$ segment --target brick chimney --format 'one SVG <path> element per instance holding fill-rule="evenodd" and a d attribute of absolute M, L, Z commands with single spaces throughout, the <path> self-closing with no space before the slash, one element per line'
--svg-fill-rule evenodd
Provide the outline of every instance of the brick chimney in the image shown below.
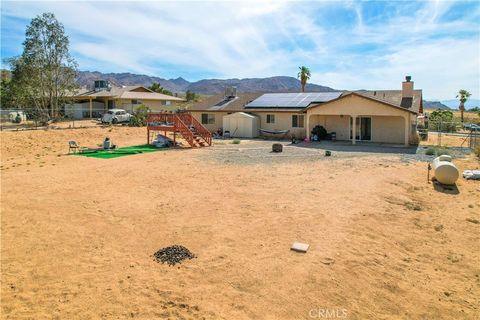
<path fill-rule="evenodd" d="M 411 76 L 406 76 L 404 82 L 402 82 L 402 97 L 405 98 L 412 98 L 413 96 L 414 87 L 414 83 L 415 82 L 411 81 Z"/>

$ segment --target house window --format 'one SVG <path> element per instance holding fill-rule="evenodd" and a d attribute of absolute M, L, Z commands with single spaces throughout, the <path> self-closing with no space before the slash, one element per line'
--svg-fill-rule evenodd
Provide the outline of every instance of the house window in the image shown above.
<path fill-rule="evenodd" d="M 92 118 L 96 118 L 101 117 L 100 112 L 96 111 L 92 111 Z M 83 118 L 90 118 L 90 112 L 88 111 L 83 111 L 82 114 Z"/>
<path fill-rule="evenodd" d="M 215 124 L 215 115 L 213 114 L 209 114 L 203 113 L 201 116 L 201 120 L 202 124 Z"/>
<path fill-rule="evenodd" d="M 292 115 L 292 127 L 295 128 L 303 128 L 304 126 L 304 115 Z"/>
<path fill-rule="evenodd" d="M 266 123 L 273 123 L 271 124 L 275 123 L 275 115 L 271 114 L 267 114 L 266 117 Z"/>
<path fill-rule="evenodd" d="M 143 103 L 141 102 L 143 101 L 134 99 L 132 100 L 131 101 L 132 106 L 133 105 L 138 105 Z"/>

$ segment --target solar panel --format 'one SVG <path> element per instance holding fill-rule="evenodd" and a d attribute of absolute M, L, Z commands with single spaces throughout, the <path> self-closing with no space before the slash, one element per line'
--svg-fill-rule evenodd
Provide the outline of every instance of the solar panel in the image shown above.
<path fill-rule="evenodd" d="M 247 108 L 270 108 L 274 107 L 283 108 L 304 108 L 313 102 L 326 102 L 338 98 L 343 92 L 315 92 L 313 93 L 268 93 L 263 95 L 251 102 L 246 105 Z"/>

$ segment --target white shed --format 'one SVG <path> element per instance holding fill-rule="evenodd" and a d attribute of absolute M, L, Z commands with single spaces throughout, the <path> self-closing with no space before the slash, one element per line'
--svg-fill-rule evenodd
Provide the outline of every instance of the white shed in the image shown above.
<path fill-rule="evenodd" d="M 242 112 L 238 112 L 230 114 L 223 116 L 223 132 L 228 131 L 232 137 L 251 138 L 257 137 L 259 134 L 260 119 L 257 116 Z"/>

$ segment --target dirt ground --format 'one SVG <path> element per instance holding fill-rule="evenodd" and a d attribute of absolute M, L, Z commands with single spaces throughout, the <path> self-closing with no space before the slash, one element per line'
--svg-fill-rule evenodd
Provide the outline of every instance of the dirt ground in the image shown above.
<path fill-rule="evenodd" d="M 146 138 L 145 128 L 94 128 L 88 129 L 11 132 L 1 132 L 1 319 L 322 319 L 327 315 L 347 319 L 478 319 L 480 312 L 480 182 L 460 180 L 455 187 L 445 189 L 427 182 L 426 162 L 404 160 L 400 154 L 334 152 L 333 157 L 324 157 L 322 151 L 286 146 L 284 154 L 270 154 L 271 142 L 243 141 L 237 146 L 223 140 L 211 148 L 170 150 L 110 159 L 100 159 L 67 155 L 67 140 L 74 139 L 84 146 L 95 146 L 107 135 L 119 146 L 142 144 Z M 159 249 L 174 244 L 184 245 L 198 257 L 173 267 L 153 261 L 152 254 Z M 460 170 L 480 168 L 478 160 L 468 157 L 454 160 Z M 311 244 L 306 255 L 289 251 L 294 240 Z M 249 161 L 234 161 L 241 156 Z"/>

